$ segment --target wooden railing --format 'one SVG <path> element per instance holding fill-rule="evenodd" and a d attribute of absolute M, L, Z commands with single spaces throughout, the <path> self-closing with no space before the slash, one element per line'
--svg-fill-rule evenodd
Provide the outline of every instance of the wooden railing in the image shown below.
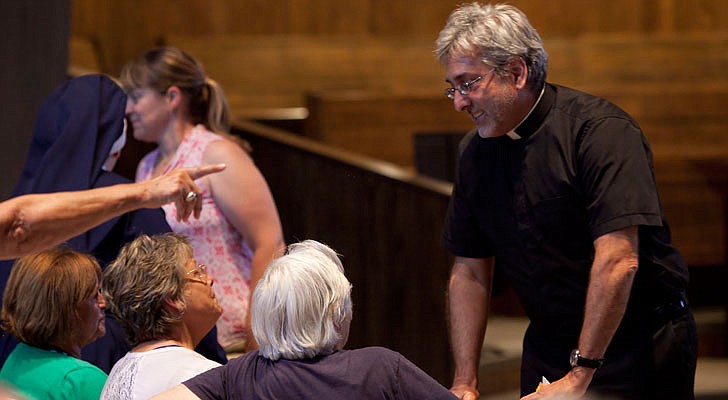
<path fill-rule="evenodd" d="M 287 243 L 312 238 L 328 244 L 342 255 L 346 273 L 353 285 L 354 316 L 349 343 L 350 348 L 376 345 L 388 347 L 401 353 L 443 384 L 449 385 L 452 372 L 446 325 L 445 295 L 451 260 L 441 244 L 443 226 L 451 185 L 418 176 L 395 165 L 371 159 L 251 122 L 237 121 L 234 132 L 251 142 L 256 164 L 268 181 L 279 210 Z"/>

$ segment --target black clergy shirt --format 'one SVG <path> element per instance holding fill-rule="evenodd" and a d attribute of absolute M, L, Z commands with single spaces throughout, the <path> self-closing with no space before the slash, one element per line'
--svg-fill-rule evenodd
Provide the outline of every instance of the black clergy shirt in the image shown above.
<path fill-rule="evenodd" d="M 535 328 L 547 334 L 562 337 L 578 336 L 582 320 L 589 274 L 594 257 L 594 240 L 604 234 L 631 226 L 639 226 L 639 265 L 625 321 L 639 320 L 645 311 L 667 298 L 677 296 L 687 285 L 687 269 L 677 249 L 672 246 L 656 188 L 649 145 L 636 122 L 620 108 L 601 98 L 556 85 L 546 84 L 543 96 L 529 116 L 515 131 L 522 138 L 514 139 L 506 135 L 494 138 L 482 138 L 471 132 L 464 140 L 455 184 L 445 224 L 444 241 L 446 248 L 455 255 L 473 258 L 495 257 L 496 265 L 510 280 Z"/>

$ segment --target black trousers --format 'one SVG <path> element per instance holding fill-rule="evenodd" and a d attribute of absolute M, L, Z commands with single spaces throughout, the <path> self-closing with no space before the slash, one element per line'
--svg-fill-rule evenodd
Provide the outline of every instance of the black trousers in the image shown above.
<path fill-rule="evenodd" d="M 658 324 L 642 321 L 645 325 L 635 327 L 621 326 L 605 354 L 605 365 L 597 370 L 587 392 L 586 399 L 674 399 L 687 400 L 694 399 L 694 381 L 697 356 L 697 337 L 696 326 L 692 313 L 686 307 L 682 312 Z M 533 393 L 543 376 L 551 382 L 563 377 L 571 368 L 568 361 L 571 349 L 576 347 L 575 340 L 565 341 L 550 339 L 534 329 L 529 328 L 524 338 L 521 374 L 521 396 Z"/>

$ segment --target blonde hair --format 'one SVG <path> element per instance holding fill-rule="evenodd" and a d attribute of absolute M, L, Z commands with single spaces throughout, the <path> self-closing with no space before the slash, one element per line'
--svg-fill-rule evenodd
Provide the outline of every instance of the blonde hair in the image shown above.
<path fill-rule="evenodd" d="M 230 113 L 228 103 L 222 87 L 214 80 L 206 75 L 202 64 L 190 55 L 180 49 L 172 47 L 159 47 L 147 51 L 125 65 L 121 72 L 120 79 L 124 88 L 128 92 L 137 88 L 150 88 L 163 94 L 172 86 L 178 87 L 188 101 L 188 113 L 193 124 L 202 124 L 209 130 L 225 137 L 241 146 L 245 151 L 250 151 L 250 147 L 245 140 L 229 133 L 230 127 Z"/>
<path fill-rule="evenodd" d="M 2 316 L 2 326 L 25 343 L 38 347 L 46 347 L 52 342 L 60 342 L 71 341 L 78 336 L 80 315 L 78 311 L 79 306 L 97 292 L 101 277 L 101 270 L 97 261 L 91 256 L 74 251 L 67 248 L 60 247 L 22 257 L 13 265 L 3 297 Z"/>

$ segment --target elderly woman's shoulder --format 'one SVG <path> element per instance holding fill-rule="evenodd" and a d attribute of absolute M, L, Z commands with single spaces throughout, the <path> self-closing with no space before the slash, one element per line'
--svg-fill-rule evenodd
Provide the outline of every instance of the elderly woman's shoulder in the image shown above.
<path fill-rule="evenodd" d="M 405 359 L 401 354 L 397 352 L 384 347 L 374 346 L 351 350 L 345 350 L 342 352 L 349 353 L 350 357 L 356 358 L 362 360 L 370 360 L 373 362 L 381 363 L 384 361 L 389 360 L 396 361 L 394 360 Z"/>

